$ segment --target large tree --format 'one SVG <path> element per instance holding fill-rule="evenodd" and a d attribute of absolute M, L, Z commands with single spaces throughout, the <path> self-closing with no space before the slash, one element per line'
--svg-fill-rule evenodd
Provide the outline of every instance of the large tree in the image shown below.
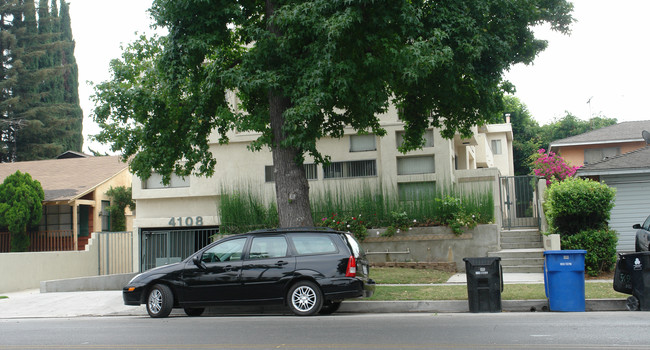
<path fill-rule="evenodd" d="M 77 67 L 73 57 L 74 44 L 70 29 L 70 21 L 67 4 L 62 0 L 60 18 L 57 1 L 39 0 L 37 8 L 33 0 L 14 0 L 3 2 L 1 6 L 3 16 L 2 37 L 2 74 L 0 84 L 2 88 L 3 99 L 0 103 L 0 159 L 5 162 L 10 161 L 54 158 L 65 150 L 82 151 L 82 115 L 77 92 Z"/>
<path fill-rule="evenodd" d="M 144 38 L 128 47 L 120 60 L 112 61 L 113 79 L 96 86 L 95 120 L 104 128 L 96 139 L 111 143 L 113 151 L 120 151 L 138 176 L 148 178 L 154 170 L 168 180 L 172 171 L 184 177 L 191 173 L 211 175 L 215 164 L 209 145 L 209 134 L 217 132 L 220 142 L 227 142 L 227 132 L 234 129 L 262 133 L 250 146 L 254 151 L 268 145 L 272 150 L 280 226 L 312 225 L 308 194 L 309 187 L 301 164 L 307 153 L 319 163 L 329 160 L 316 149 L 316 141 L 324 136 L 341 137 L 346 124 L 357 130 L 384 135 L 377 116 L 392 103 L 399 107 L 406 131 L 402 151 L 421 147 L 426 127 L 438 127 L 447 138 L 459 131 L 468 135 L 471 126 L 489 120 L 502 110 L 502 95 L 511 88 L 503 79 L 502 72 L 518 62 L 530 63 L 547 43 L 534 37 L 531 27 L 546 22 L 555 30 L 566 32 L 571 22 L 572 5 L 564 0 L 458 0 L 442 1 L 420 0 L 277 0 L 255 1 L 155 0 L 151 11 L 158 26 L 166 28 L 169 34 L 161 38 Z M 229 91 L 236 93 L 239 105 L 233 106 L 227 96 Z"/>

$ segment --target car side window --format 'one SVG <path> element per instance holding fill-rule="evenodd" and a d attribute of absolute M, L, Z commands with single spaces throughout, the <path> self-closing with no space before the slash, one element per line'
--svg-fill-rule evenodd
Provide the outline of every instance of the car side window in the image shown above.
<path fill-rule="evenodd" d="M 254 237 L 251 246 L 249 256 L 250 259 L 255 259 L 278 258 L 287 256 L 287 252 L 288 246 L 286 239 L 282 236 L 276 236 L 272 237 Z"/>
<path fill-rule="evenodd" d="M 650 231 L 650 216 L 648 216 L 648 217 L 645 221 L 642 226 L 644 230 Z"/>
<path fill-rule="evenodd" d="M 332 240 L 330 236 L 322 235 L 292 235 L 291 239 L 298 255 L 304 255 L 327 254 L 339 252 L 336 244 Z"/>
<path fill-rule="evenodd" d="M 216 245 L 203 252 L 201 260 L 206 263 L 215 262 L 237 261 L 242 259 L 244 247 L 246 242 L 246 237 L 226 241 Z"/>

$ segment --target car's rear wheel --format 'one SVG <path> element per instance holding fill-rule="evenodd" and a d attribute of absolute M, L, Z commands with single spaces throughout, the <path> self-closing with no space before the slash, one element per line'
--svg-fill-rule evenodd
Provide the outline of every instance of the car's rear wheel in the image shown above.
<path fill-rule="evenodd" d="M 162 318 L 166 317 L 171 313 L 173 306 L 173 294 L 170 288 L 163 284 L 155 284 L 149 292 L 146 306 L 148 314 L 153 318 Z"/>
<path fill-rule="evenodd" d="M 317 285 L 310 281 L 299 281 L 290 288 L 287 297 L 287 302 L 292 312 L 297 315 L 302 316 L 309 316 L 319 312 L 323 304 L 323 300 L 322 293 Z"/>
<path fill-rule="evenodd" d="M 184 312 L 185 312 L 187 316 L 193 317 L 197 317 L 202 315 L 205 310 L 204 308 L 184 308 Z"/>
<path fill-rule="evenodd" d="M 324 315 L 328 315 L 332 314 L 337 311 L 340 307 L 342 302 L 340 301 L 329 301 L 324 303 L 319 312 L 319 314 Z"/>

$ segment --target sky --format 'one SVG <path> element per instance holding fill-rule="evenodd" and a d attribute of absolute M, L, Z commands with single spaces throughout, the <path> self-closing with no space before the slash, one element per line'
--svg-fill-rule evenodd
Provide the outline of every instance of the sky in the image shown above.
<path fill-rule="evenodd" d="M 650 0 L 575 0 L 574 5 L 574 18 L 578 21 L 572 25 L 571 35 L 565 35 L 551 31 L 545 27 L 535 28 L 536 37 L 549 41 L 548 48 L 537 57 L 532 65 L 516 65 L 503 75 L 517 87 L 516 95 L 527 107 L 533 117 L 541 125 L 548 124 L 569 112 L 581 119 L 586 120 L 593 116 L 616 118 L 619 122 L 650 119 L 646 102 L 648 91 L 647 85 L 650 81 L 650 47 L 647 42 L 650 27 L 645 23 L 650 12 Z M 99 128 L 92 120 L 91 116 L 94 105 L 90 98 L 94 91 L 88 81 L 98 83 L 110 79 L 109 61 L 121 56 L 120 44 L 128 44 L 136 39 L 135 33 L 152 33 L 150 26 L 152 22 L 147 11 L 151 4 L 151 0 L 67 0 L 70 4 L 73 35 L 76 43 L 75 55 L 79 69 L 79 90 L 81 105 L 84 112 L 84 152 L 90 148 L 103 152 L 108 151 L 108 147 L 90 141 L 88 136 L 99 132 Z"/>

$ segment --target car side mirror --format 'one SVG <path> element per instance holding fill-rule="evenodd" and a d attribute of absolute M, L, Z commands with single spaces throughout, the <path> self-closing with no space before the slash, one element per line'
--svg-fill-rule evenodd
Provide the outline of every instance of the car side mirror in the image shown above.
<path fill-rule="evenodd" d="M 639 229 L 641 228 L 640 224 L 635 224 L 631 227 L 634 229 Z"/>
<path fill-rule="evenodd" d="M 201 259 L 201 255 L 199 254 L 196 255 L 192 258 L 194 264 L 201 269 L 205 269 L 206 267 L 204 263 L 203 263 Z"/>

